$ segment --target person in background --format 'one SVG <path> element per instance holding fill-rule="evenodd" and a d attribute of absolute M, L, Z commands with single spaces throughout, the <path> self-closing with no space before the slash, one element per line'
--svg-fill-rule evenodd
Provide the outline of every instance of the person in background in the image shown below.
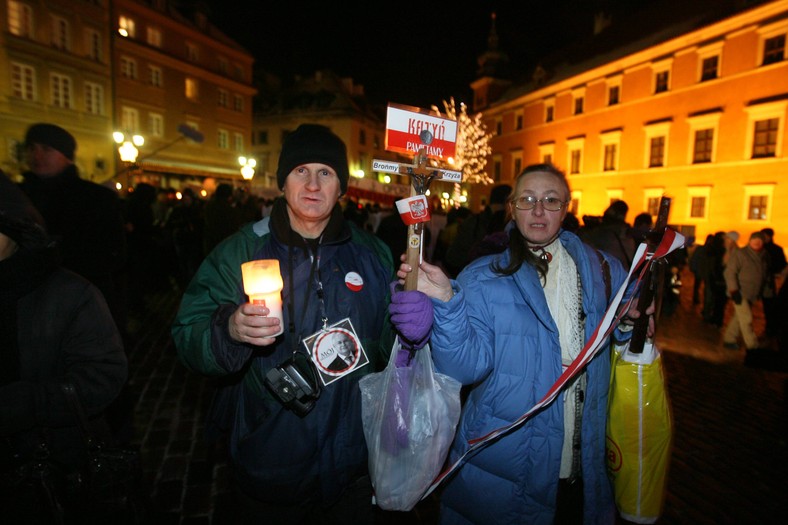
<path fill-rule="evenodd" d="M 21 188 L 43 217 L 49 235 L 57 245 L 63 267 L 82 276 L 98 288 L 108 305 L 125 345 L 130 342 L 127 311 L 128 306 L 126 265 L 127 253 L 126 235 L 121 201 L 113 190 L 81 178 L 74 162 L 77 143 L 73 136 L 63 128 L 49 123 L 36 123 L 27 128 L 24 145 L 29 170 L 24 172 Z M 127 387 L 116 399 L 107 414 L 116 440 L 122 443 L 129 442 L 133 436 L 133 400 Z"/>
<path fill-rule="evenodd" d="M 714 234 L 712 240 L 704 250 L 704 257 L 699 261 L 700 272 L 704 277 L 703 294 L 703 306 L 701 313 L 704 321 L 718 327 L 722 327 L 728 298 L 724 274 L 724 266 L 723 262 L 726 251 L 726 232 L 719 231 Z"/>
<path fill-rule="evenodd" d="M 724 332 L 723 341 L 724 348 L 735 350 L 739 349 L 738 338 L 742 337 L 747 351 L 759 349 L 759 341 L 753 329 L 751 307 L 754 302 L 760 299 L 766 282 L 768 270 L 768 262 L 764 248 L 765 236 L 760 232 L 754 232 L 750 236 L 747 246 L 733 251 L 724 270 L 724 276 L 729 296 L 734 304 L 734 311 Z"/>
<path fill-rule="evenodd" d="M 448 461 L 451 465 L 467 451 L 470 441 L 516 420 L 543 397 L 592 336 L 607 308 L 610 290 L 618 290 L 627 275 L 618 260 L 583 243 L 576 235 L 561 228 L 571 196 L 565 174 L 551 164 L 530 165 L 518 177 L 507 207 L 514 220 L 506 227 L 511 239 L 505 252 L 475 259 L 452 281 L 438 267 L 425 262 L 419 266 L 418 290 L 428 296 L 435 313 L 430 342 L 436 370 L 471 386 Z M 504 524 L 615 523 L 616 511 L 606 465 L 605 436 L 610 367 L 610 346 L 606 346 L 566 387 L 563 393 L 534 417 L 474 454 L 446 483 L 441 494 L 440 519 L 441 524 Z M 402 283 L 412 268 L 404 262 L 397 273 Z M 617 326 L 615 336 L 623 340 L 632 326 Z M 639 312 L 629 311 L 629 318 L 639 318 Z M 653 334 L 653 318 L 649 317 L 649 333 Z M 652 316 L 653 304 L 645 313 Z"/>
<path fill-rule="evenodd" d="M 739 249 L 738 240 L 739 242 L 740 234 L 736 231 L 732 230 L 725 233 L 724 242 L 725 240 L 725 252 L 723 258 L 723 266 L 727 266 L 728 261 L 733 253 Z"/>
<path fill-rule="evenodd" d="M 386 246 L 371 233 L 344 218 L 338 200 L 347 190 L 349 175 L 346 146 L 328 127 L 304 123 L 286 137 L 279 159 L 276 179 L 284 195 L 275 201 L 270 217 L 246 225 L 209 254 L 185 292 L 171 332 L 181 361 L 192 371 L 228 381 L 211 411 L 209 426 L 227 433 L 230 463 L 239 509 L 238 523 L 372 523 L 375 516 L 362 423 L 359 378 L 385 366 L 394 339 L 387 318 L 390 284 L 394 276 L 392 259 Z M 364 366 L 356 366 L 327 385 L 318 384 L 311 342 L 331 334 L 351 332 L 370 362 Z M 245 297 L 240 265 L 254 259 L 278 259 L 283 279 L 283 325 L 266 306 L 249 303 Z M 294 407 L 276 395 L 278 379 L 289 363 L 310 382 L 310 390 L 297 398 L 305 407 Z M 422 322 L 419 333 L 405 338 L 422 341 L 430 328 Z"/>
<path fill-rule="evenodd" d="M 776 310 L 777 304 L 776 297 L 780 283 L 777 282 L 777 278 L 788 265 L 784 251 L 782 247 L 774 242 L 774 230 L 768 227 L 762 229 L 761 232 L 765 237 L 764 250 L 768 258 L 767 281 L 763 295 L 763 306 L 766 325 L 765 328 L 765 335 L 769 338 L 776 337 L 780 321 L 777 320 L 778 314 Z"/>
<path fill-rule="evenodd" d="M 204 223 L 202 211 L 202 202 L 191 188 L 185 188 L 181 195 L 181 199 L 175 204 L 167 222 L 165 230 L 170 235 L 177 262 L 177 268 L 176 279 L 181 289 L 185 289 L 197 270 L 203 259 L 203 227 Z"/>
<path fill-rule="evenodd" d="M 507 214 L 507 200 L 513 188 L 506 183 L 493 187 L 490 194 L 490 202 L 480 213 L 474 214 L 463 221 L 459 226 L 457 234 L 453 242 L 446 250 L 443 265 L 452 276 L 456 276 L 467 264 L 475 258 L 484 254 L 480 246 L 487 236 L 487 246 L 504 248 L 500 245 L 506 240 L 502 230 L 508 219 Z"/>
<path fill-rule="evenodd" d="M 653 219 L 650 213 L 646 212 L 642 212 L 635 217 L 632 228 L 630 231 L 630 235 L 634 241 L 634 247 L 636 250 L 640 243 L 647 241 L 647 237 L 653 226 Z"/>
<path fill-rule="evenodd" d="M 703 290 L 704 300 L 701 299 L 701 291 L 706 280 L 706 274 L 707 266 L 705 262 L 707 258 L 706 254 L 714 239 L 713 234 L 707 234 L 704 244 L 697 244 L 689 257 L 689 268 L 694 278 L 692 301 L 694 306 L 705 302 L 705 295 L 711 292 Z"/>
<path fill-rule="evenodd" d="M 58 245 L 64 267 L 88 279 L 100 290 L 108 304 L 121 334 L 125 335 L 126 313 L 125 282 L 123 278 L 126 259 L 126 239 L 121 202 L 115 192 L 101 185 L 82 179 L 74 162 L 77 143 L 73 136 L 63 128 L 50 123 L 39 123 L 30 126 L 26 132 L 24 144 L 28 170 L 23 173 L 22 189 L 45 220 L 48 233 Z"/>
<path fill-rule="evenodd" d="M 636 247 L 635 242 L 626 219 L 629 207 L 623 200 L 618 200 L 611 203 L 605 211 L 600 224 L 589 229 L 583 229 L 578 232 L 583 241 L 598 249 L 606 252 L 617 258 L 627 270 L 631 265 Z"/>
<path fill-rule="evenodd" d="M 203 232 L 204 254 L 208 255 L 219 243 L 237 231 L 243 223 L 240 210 L 234 206 L 233 189 L 231 185 L 226 183 L 220 183 L 215 191 L 203 208 L 204 227 Z"/>
<path fill-rule="evenodd" d="M 87 280 L 61 266 L 57 248 L 45 232 L 43 219 L 20 189 L 0 171 L 0 358 L 3 364 L 0 370 L 0 470 L 6 471 L 33 459 L 43 438 L 49 451 L 50 458 L 67 470 L 81 467 L 87 459 L 86 448 L 79 425 L 61 388 L 62 383 L 73 383 L 80 401 L 99 435 L 110 443 L 110 433 L 105 419 L 98 417 L 119 394 L 128 374 L 127 361 L 120 335 L 104 298 L 97 288 Z M 49 506 L 29 501 L 13 488 L 5 486 L 0 494 L 3 510 L 3 520 L 9 523 L 55 523 L 47 513 Z M 82 517 L 66 507 L 67 523 L 83 523 Z"/>

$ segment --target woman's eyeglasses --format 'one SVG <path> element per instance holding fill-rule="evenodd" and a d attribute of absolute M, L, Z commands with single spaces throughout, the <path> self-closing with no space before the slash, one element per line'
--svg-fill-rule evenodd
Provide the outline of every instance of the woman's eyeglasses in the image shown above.
<path fill-rule="evenodd" d="M 541 202 L 544 209 L 548 211 L 559 211 L 568 203 L 556 197 L 546 197 L 538 199 L 532 196 L 522 196 L 513 200 L 515 208 L 522 210 L 531 210 L 535 208 L 537 204 Z"/>

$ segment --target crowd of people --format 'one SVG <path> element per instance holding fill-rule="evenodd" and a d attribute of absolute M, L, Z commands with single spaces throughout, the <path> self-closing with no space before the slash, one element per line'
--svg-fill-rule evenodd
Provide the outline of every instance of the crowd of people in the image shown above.
<path fill-rule="evenodd" d="M 653 227 L 649 213 L 638 214 L 630 226 L 625 201 L 612 202 L 601 218 L 584 217 L 583 225 L 569 210 L 571 191 L 565 173 L 549 163 L 527 166 L 512 183 L 493 186 L 483 209 L 476 213 L 464 208 L 433 212 L 435 220 L 425 231 L 425 252 L 414 291 L 401 287 L 413 268 L 403 261 L 407 228 L 395 211 L 361 205 L 347 198 L 349 172 L 345 142 L 324 126 L 305 124 L 286 137 L 275 174 L 282 197 L 268 201 L 221 183 L 207 201 L 188 188 L 180 192 L 139 182 L 126 196 L 81 178 L 73 161 L 77 143 L 67 130 L 45 123 L 29 128 L 24 142 L 29 168 L 18 185 L 0 174 L 0 351 L 8 365 L 0 375 L 0 464 L 7 469 L 13 458 L 27 454 L 44 427 L 58 427 L 51 445 L 67 464 L 83 459 L 70 442 L 77 431 L 58 384 L 72 382 L 88 413 L 103 423 L 109 440 L 133 441 L 133 400 L 124 395 L 128 375 L 126 349 L 147 294 L 159 290 L 182 295 L 171 333 L 181 362 L 193 372 L 215 380 L 216 390 L 205 437 L 227 448 L 240 523 L 374 523 L 381 511 L 375 508 L 361 418 L 360 378 L 382 369 L 400 340 L 396 367 L 410 366 L 410 355 L 429 343 L 435 368 L 464 384 L 463 411 L 449 459 L 463 457 L 470 440 L 516 419 L 541 398 L 588 342 L 632 261 L 636 249 Z M 605 463 L 605 429 L 611 355 L 606 347 L 540 414 L 473 456 L 440 490 L 441 523 L 616 523 L 616 513 Z M 738 232 L 719 232 L 671 258 L 666 301 L 681 293 L 680 274 L 686 264 L 695 276 L 693 299 L 705 321 L 721 329 L 729 299 L 734 309 L 722 336 L 725 347 L 755 351 L 771 336 L 786 345 L 786 260 L 771 228 L 750 234 L 747 245 L 738 247 Z M 240 265 L 254 259 L 277 259 L 283 279 L 281 322 L 267 305 L 248 301 Z M 654 315 L 654 304 L 641 313 L 634 302 L 611 337 L 626 342 L 637 318 Z M 752 304 L 763 300 L 767 333 L 756 336 L 752 323 Z M 47 329 L 37 335 L 35 319 L 48 319 Z"/>

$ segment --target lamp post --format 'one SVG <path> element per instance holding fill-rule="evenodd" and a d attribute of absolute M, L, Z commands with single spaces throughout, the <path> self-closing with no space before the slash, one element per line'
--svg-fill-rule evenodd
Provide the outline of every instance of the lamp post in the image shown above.
<path fill-rule="evenodd" d="M 256 160 L 252 158 L 248 158 L 243 156 L 239 156 L 238 160 L 240 167 L 241 174 L 244 180 L 250 180 L 254 177 L 256 164 Z"/>
<path fill-rule="evenodd" d="M 113 134 L 113 139 L 118 145 L 118 151 L 122 162 L 126 163 L 126 183 L 128 191 L 130 184 L 130 173 L 131 169 L 136 163 L 139 153 L 138 148 L 144 144 L 144 138 L 140 135 L 135 135 L 128 137 L 122 132 L 116 130 Z"/>

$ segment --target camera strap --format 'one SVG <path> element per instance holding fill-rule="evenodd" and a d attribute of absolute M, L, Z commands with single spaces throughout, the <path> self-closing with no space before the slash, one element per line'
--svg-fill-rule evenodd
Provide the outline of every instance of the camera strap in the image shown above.
<path fill-rule="evenodd" d="M 322 243 L 323 237 L 322 234 L 318 239 L 313 253 L 310 243 L 307 239 L 303 239 L 305 247 L 311 262 L 309 277 L 305 289 L 304 303 L 300 322 L 299 326 L 304 327 L 305 318 L 308 308 L 313 282 L 315 287 L 319 304 L 319 308 L 322 324 L 322 329 L 326 330 L 328 319 L 325 304 L 323 287 L 321 282 L 319 266 L 320 262 L 320 247 Z M 289 326 L 289 330 L 291 337 L 291 345 L 294 355 L 297 353 L 301 337 L 296 335 L 295 317 L 294 308 L 295 287 L 294 280 L 294 260 L 295 256 L 292 241 L 288 245 L 289 286 L 290 296 L 288 302 Z"/>

